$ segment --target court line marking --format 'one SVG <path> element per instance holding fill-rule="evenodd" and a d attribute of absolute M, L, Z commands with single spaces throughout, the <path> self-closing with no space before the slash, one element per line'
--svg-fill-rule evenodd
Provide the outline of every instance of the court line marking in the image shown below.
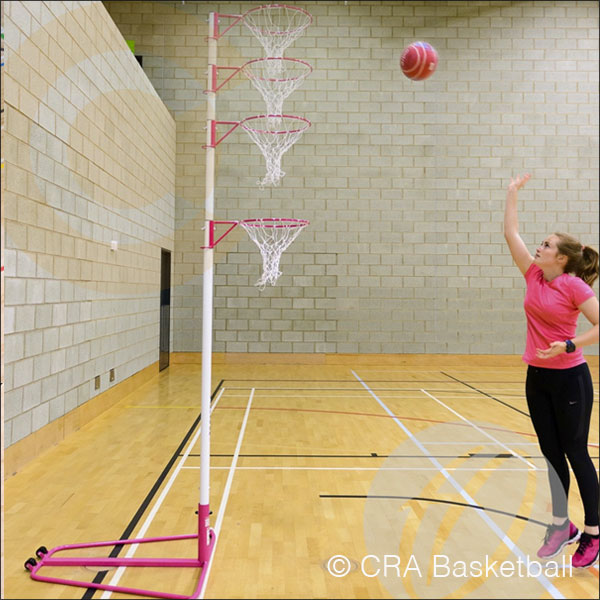
<path fill-rule="evenodd" d="M 282 470 L 323 471 L 420 471 L 439 471 L 438 467 L 333 467 L 312 467 L 290 466 L 237 466 L 236 470 Z M 462 467 L 443 467 L 447 471 L 470 471 L 474 472 L 489 471 L 531 472 L 531 469 L 525 468 L 510 468 L 506 467 L 490 468 Z M 226 466 L 210 466 L 211 470 L 226 470 L 231 467 Z M 181 469 L 199 470 L 200 466 L 185 466 Z M 537 468 L 536 472 L 547 472 L 547 468 Z M 599 472 L 598 467 L 595 472 Z M 572 469 L 569 469 L 572 474 Z"/>
<path fill-rule="evenodd" d="M 389 499 L 412 500 L 422 502 L 430 502 L 435 504 L 460 506 L 468 508 L 474 508 L 519 519 L 524 521 L 542 526 L 546 528 L 548 524 L 525 516 L 493 508 L 480 505 L 473 507 L 469 504 L 446 499 L 431 497 L 408 496 L 386 495 L 362 495 L 340 494 L 320 494 L 319 497 L 326 499 L 363 499 L 367 500 L 376 499 Z"/>
<path fill-rule="evenodd" d="M 237 470 L 292 470 L 315 471 L 420 471 L 438 471 L 438 467 L 313 467 L 291 466 L 236 466 Z M 443 467 L 448 471 L 512 471 L 527 472 L 531 470 L 527 468 L 485 468 L 467 467 L 463 468 L 459 467 Z M 211 466 L 211 470 L 225 470 L 230 469 L 230 466 Z M 186 466 L 182 469 L 199 470 L 200 466 Z M 536 469 L 542 472 L 547 469 Z M 424 459 L 428 457 L 423 456 Z"/>
<path fill-rule="evenodd" d="M 189 455 L 194 447 L 200 435 L 202 428 L 202 422 L 196 433 L 190 441 L 185 451 L 148 515 L 143 524 L 136 537 L 142 538 L 150 526 L 166 497 Z M 125 571 L 126 567 L 120 566 L 115 572 L 109 584 L 115 586 L 117 585 Z M 131 544 L 125 556 L 127 558 L 132 557 L 140 544 Z M 211 408 L 211 415 L 225 391 L 223 386 Z M 111 598 L 112 591 L 105 590 L 100 598 Z"/>
<path fill-rule="evenodd" d="M 424 387 L 431 389 L 436 392 L 461 395 L 483 395 L 487 398 L 496 400 L 498 398 L 492 397 L 480 390 L 464 388 L 460 389 L 448 388 L 448 385 L 438 388 L 433 385 L 422 386 L 422 385 L 418 387 L 400 387 L 374 388 L 374 391 L 395 393 L 396 392 L 417 392 Z M 277 394 L 288 391 L 292 392 L 297 391 L 309 393 L 312 392 L 338 392 L 342 393 L 353 392 L 359 392 L 360 390 L 356 388 L 259 388 L 256 393 L 276 392 Z M 511 397 L 518 397 L 526 401 L 526 394 L 520 390 L 506 390 L 502 390 L 496 391 L 499 395 Z M 245 388 L 237 388 L 233 391 L 243 391 Z"/>
<path fill-rule="evenodd" d="M 531 415 L 522 410 L 484 391 L 480 390 L 476 387 L 453 376 L 442 371 L 443 374 L 448 377 L 455 381 L 458 381 L 465 386 L 480 393 L 485 396 L 515 411 L 528 417 Z M 508 394 L 504 394 L 505 396 Z"/>
<path fill-rule="evenodd" d="M 234 474 L 236 469 L 242 443 L 254 394 L 254 388 L 252 388 L 243 421 L 240 430 L 237 443 L 232 462 L 229 468 L 229 473 L 221 499 L 214 529 L 215 533 L 215 540 L 210 559 L 206 568 L 207 570 L 198 598 L 203 598 L 207 585 L 215 555 L 225 511 L 230 493 Z"/>
<path fill-rule="evenodd" d="M 515 452 L 506 445 L 498 440 L 492 435 L 485 432 L 478 426 L 444 403 L 428 392 L 422 389 L 421 391 L 426 395 L 470 425 L 480 433 L 506 450 L 511 454 L 529 466 L 533 471 L 538 469 L 531 463 Z"/>
<path fill-rule="evenodd" d="M 360 382 L 368 393 L 393 417 L 394 421 L 420 450 L 426 455 L 444 477 L 459 493 L 470 505 L 477 506 L 477 504 L 474 500 L 437 460 L 431 456 L 429 452 L 414 435 L 390 410 L 358 375 L 354 370 L 350 370 L 356 379 Z M 508 549 L 525 563 L 527 562 L 527 557 L 520 549 L 487 514 L 477 511 L 476 513 L 490 528 Z M 546 576 L 540 573 L 536 578 L 539 582 L 553 598 L 565 599 L 563 595 L 552 583 Z"/>
<path fill-rule="evenodd" d="M 490 443 L 484 441 L 476 442 L 456 442 L 434 441 L 422 441 L 423 444 L 431 445 L 436 444 L 444 445 L 453 444 L 484 444 L 486 445 Z M 531 445 L 538 446 L 538 442 L 521 442 L 520 440 L 519 445 Z M 516 433 L 522 435 L 536 435 L 523 432 L 510 431 L 510 433 Z M 588 442 L 588 446 L 597 448 L 599 445 L 598 443 Z"/>

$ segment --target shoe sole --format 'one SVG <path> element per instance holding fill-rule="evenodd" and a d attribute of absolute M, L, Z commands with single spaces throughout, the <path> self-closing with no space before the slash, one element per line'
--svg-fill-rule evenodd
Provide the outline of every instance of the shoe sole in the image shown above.
<path fill-rule="evenodd" d="M 594 559 L 590 562 L 585 565 L 581 565 L 577 566 L 576 565 L 572 565 L 573 568 L 578 569 L 584 569 L 588 568 L 592 566 L 597 562 L 598 562 L 599 557 L 599 553 L 597 553 Z"/>
<path fill-rule="evenodd" d="M 557 549 L 555 553 L 545 556 L 538 556 L 539 559 L 544 560 L 552 558 L 556 556 L 562 552 L 566 546 L 576 542 L 580 539 L 581 535 L 581 531 L 578 531 L 574 537 L 567 540 Z"/>

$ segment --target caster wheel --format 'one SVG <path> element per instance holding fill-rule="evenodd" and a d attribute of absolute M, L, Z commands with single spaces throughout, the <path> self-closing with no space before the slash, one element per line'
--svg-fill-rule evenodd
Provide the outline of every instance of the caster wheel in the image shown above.
<path fill-rule="evenodd" d="M 36 553 L 35 553 L 38 558 L 42 559 L 48 552 L 47 548 L 44 546 L 40 546 L 36 551 Z"/>
<path fill-rule="evenodd" d="M 33 569 L 37 564 L 36 560 L 33 558 L 29 558 L 24 564 L 25 569 L 29 571 L 33 570 Z"/>

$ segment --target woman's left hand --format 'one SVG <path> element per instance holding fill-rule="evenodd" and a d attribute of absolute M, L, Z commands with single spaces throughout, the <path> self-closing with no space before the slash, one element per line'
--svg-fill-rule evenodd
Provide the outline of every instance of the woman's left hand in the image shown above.
<path fill-rule="evenodd" d="M 542 359 L 546 359 L 554 357 L 565 352 L 566 350 L 566 342 L 556 341 L 550 344 L 549 348 L 545 349 L 536 349 L 536 354 L 538 358 Z"/>

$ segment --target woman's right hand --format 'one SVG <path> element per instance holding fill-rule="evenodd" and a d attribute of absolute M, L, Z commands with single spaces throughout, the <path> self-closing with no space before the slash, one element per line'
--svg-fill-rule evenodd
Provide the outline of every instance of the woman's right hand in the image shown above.
<path fill-rule="evenodd" d="M 524 186 L 526 182 L 530 179 L 531 175 L 528 173 L 522 176 L 518 175 L 513 179 L 513 178 L 510 179 L 510 183 L 508 189 L 510 191 L 517 191 Z"/>

